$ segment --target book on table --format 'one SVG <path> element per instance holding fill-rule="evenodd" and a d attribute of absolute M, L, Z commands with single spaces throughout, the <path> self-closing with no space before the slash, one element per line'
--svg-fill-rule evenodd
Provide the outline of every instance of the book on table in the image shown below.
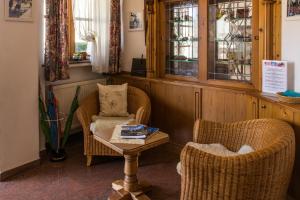
<path fill-rule="evenodd" d="M 149 138 L 155 133 L 159 131 L 159 129 L 157 128 L 147 127 L 143 125 L 116 125 L 110 140 L 111 143 L 122 144 L 146 144 Z M 123 137 L 122 135 L 123 133 Z"/>
<path fill-rule="evenodd" d="M 145 139 L 155 132 L 159 131 L 159 129 L 157 128 L 149 127 L 142 125 L 124 125 L 126 126 L 122 126 L 120 137 L 122 139 Z"/>

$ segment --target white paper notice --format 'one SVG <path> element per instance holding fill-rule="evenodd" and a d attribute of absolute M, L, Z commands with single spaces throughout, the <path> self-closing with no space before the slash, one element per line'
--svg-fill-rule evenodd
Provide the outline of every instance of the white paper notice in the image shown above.
<path fill-rule="evenodd" d="M 275 94 L 279 92 L 283 92 L 287 90 L 287 65 L 287 61 L 277 61 L 267 60 L 263 60 L 263 78 L 262 83 L 263 81 L 262 88 L 262 92 Z"/>

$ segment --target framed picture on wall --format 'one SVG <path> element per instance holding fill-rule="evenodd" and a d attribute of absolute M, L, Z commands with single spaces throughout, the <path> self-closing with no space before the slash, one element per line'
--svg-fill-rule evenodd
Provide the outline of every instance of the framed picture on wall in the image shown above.
<path fill-rule="evenodd" d="M 285 6 L 286 10 L 286 19 L 289 20 L 300 20 L 300 0 L 287 0 L 287 5 Z"/>
<path fill-rule="evenodd" d="M 143 31 L 144 29 L 144 17 L 143 12 L 132 11 L 130 12 L 129 13 L 129 31 Z"/>
<path fill-rule="evenodd" d="M 33 21 L 33 1 L 35 0 L 4 0 L 5 15 L 5 19 L 7 20 L 16 21 Z"/>

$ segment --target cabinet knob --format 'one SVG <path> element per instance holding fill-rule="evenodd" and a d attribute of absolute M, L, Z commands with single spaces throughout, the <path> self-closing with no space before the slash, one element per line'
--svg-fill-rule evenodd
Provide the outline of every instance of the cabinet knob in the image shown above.
<path fill-rule="evenodd" d="M 262 105 L 261 107 L 262 109 L 266 109 L 268 107 L 266 105 Z"/>

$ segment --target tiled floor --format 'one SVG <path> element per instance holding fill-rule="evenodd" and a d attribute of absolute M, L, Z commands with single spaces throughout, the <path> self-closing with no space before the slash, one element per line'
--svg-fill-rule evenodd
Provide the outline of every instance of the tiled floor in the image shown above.
<path fill-rule="evenodd" d="M 111 191 L 111 182 L 117 179 L 123 178 L 123 166 L 124 162 L 122 158 L 97 158 L 93 167 L 86 167 L 85 162 L 85 158 L 82 152 L 82 144 L 78 140 L 72 140 L 67 150 L 68 159 L 61 163 L 52 163 L 44 159 L 38 167 L 15 176 L 4 182 L 0 182 L 0 200 L 106 200 Z M 163 147 L 144 152 L 140 160 L 140 166 L 138 175 L 140 179 L 149 181 L 153 186 L 153 190 L 147 194 L 153 200 L 174 200 L 179 199 L 180 189 L 180 178 L 176 172 L 176 162 L 178 162 L 178 156 L 173 154 L 167 153 Z"/>

